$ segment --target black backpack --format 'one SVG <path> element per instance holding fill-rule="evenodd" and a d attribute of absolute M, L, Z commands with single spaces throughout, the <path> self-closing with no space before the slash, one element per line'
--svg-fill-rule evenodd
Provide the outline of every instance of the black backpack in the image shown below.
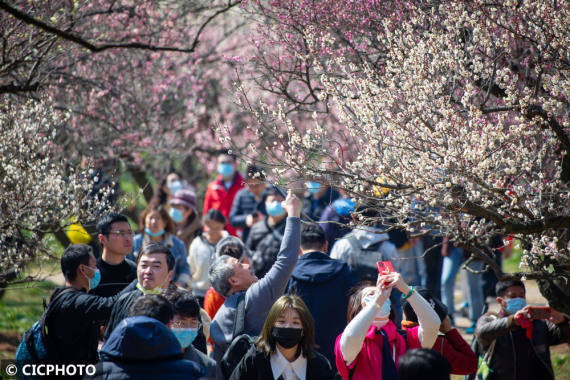
<path fill-rule="evenodd" d="M 76 290 L 72 288 L 66 288 L 50 299 L 48 307 L 43 299 L 44 311 L 40 319 L 33 324 L 25 333 L 17 349 L 15 360 L 16 365 L 21 369 L 26 364 L 52 363 L 58 360 L 57 349 L 54 342 L 50 337 L 49 332 L 46 326 L 47 321 L 55 309 L 56 302 L 62 295 Z"/>
<path fill-rule="evenodd" d="M 236 314 L 234 322 L 234 327 L 232 335 L 232 341 L 225 353 L 220 363 L 221 368 L 224 379 L 228 379 L 241 360 L 254 344 L 256 338 L 244 333 L 245 329 L 245 292 L 242 292 L 239 296 L 236 309 Z"/>

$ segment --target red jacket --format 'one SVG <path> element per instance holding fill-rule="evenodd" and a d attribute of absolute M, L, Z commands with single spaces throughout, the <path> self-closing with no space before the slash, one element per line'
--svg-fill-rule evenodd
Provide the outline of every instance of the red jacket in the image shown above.
<path fill-rule="evenodd" d="M 232 236 L 237 236 L 237 229 L 233 227 L 229 224 L 229 216 L 234 199 L 238 191 L 245 187 L 245 183 L 240 173 L 236 171 L 231 187 L 226 191 L 221 175 L 219 175 L 217 179 L 208 184 L 205 196 L 202 215 L 205 215 L 211 209 L 219 209 L 226 218 L 228 222 L 226 225 L 226 229 Z"/>
<path fill-rule="evenodd" d="M 467 375 L 476 372 L 478 363 L 478 359 L 477 357 L 469 345 L 461 336 L 457 329 L 453 328 L 443 336 L 443 334 L 439 334 L 432 348 L 434 350 L 440 353 L 449 361 L 451 368 L 451 374 L 462 375 Z M 409 349 L 417 348 L 421 348 L 419 341 L 414 341 L 408 337 Z"/>

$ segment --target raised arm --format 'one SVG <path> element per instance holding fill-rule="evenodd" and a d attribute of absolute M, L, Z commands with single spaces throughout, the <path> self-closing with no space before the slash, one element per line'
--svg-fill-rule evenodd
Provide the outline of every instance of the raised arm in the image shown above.
<path fill-rule="evenodd" d="M 352 319 L 345 329 L 340 340 L 340 349 L 344 360 L 347 366 L 350 366 L 362 349 L 365 338 L 369 328 L 374 320 L 376 313 L 387 300 L 391 292 L 392 287 L 385 289 L 378 289 L 375 295 L 375 302 L 370 302 Z"/>
<path fill-rule="evenodd" d="M 436 312 L 421 295 L 414 291 L 413 291 L 407 300 L 410 304 L 417 315 L 419 324 L 418 337 L 423 348 L 429 348 L 431 349 L 437 338 L 439 327 L 441 322 Z M 412 289 L 404 282 L 402 276 L 398 273 L 392 273 L 383 277 L 391 281 L 387 286 L 396 286 L 401 291 L 404 296 L 409 295 Z"/>
<path fill-rule="evenodd" d="M 286 287 L 291 274 L 298 258 L 300 247 L 300 202 L 290 190 L 287 198 L 282 204 L 288 214 L 286 221 L 286 226 L 279 253 L 275 262 L 267 274 L 261 279 L 249 288 L 246 295 L 246 307 L 251 299 L 255 299 L 256 303 L 261 302 L 267 304 L 272 305 L 275 300 L 284 293 Z"/>

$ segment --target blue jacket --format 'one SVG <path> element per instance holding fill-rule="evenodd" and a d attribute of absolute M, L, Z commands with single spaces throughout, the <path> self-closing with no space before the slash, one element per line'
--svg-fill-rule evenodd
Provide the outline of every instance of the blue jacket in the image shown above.
<path fill-rule="evenodd" d="M 204 375 L 204 370 L 196 363 L 182 359 L 183 354 L 181 347 L 176 338 L 164 324 L 156 319 L 144 316 L 125 318 L 115 329 L 100 350 L 101 363 L 97 364 L 97 371 L 95 376 L 86 378 L 105 379 L 183 379 L 188 380 L 197 379 Z"/>
<path fill-rule="evenodd" d="M 336 338 L 346 327 L 347 310 L 350 290 L 357 284 L 358 280 L 357 276 L 346 263 L 330 258 L 327 254 L 315 251 L 304 254 L 300 257 L 292 273 L 288 286 L 287 293 L 299 295 L 307 305 L 315 321 L 315 340 L 319 347 L 318 351 L 332 363 L 335 363 L 334 346 Z"/>

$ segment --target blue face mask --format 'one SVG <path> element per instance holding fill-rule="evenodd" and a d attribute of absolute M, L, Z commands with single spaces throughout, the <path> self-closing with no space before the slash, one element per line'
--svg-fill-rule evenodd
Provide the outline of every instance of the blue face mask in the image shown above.
<path fill-rule="evenodd" d="M 283 208 L 281 204 L 281 202 L 277 201 L 272 201 L 274 202 L 266 203 L 266 211 L 270 216 L 279 217 L 284 215 L 285 214 L 285 210 Z"/>
<path fill-rule="evenodd" d="M 311 194 L 315 194 L 320 191 L 321 187 L 321 184 L 316 182 L 307 182 L 307 188 L 309 193 Z"/>
<path fill-rule="evenodd" d="M 337 215 L 341 216 L 346 217 L 350 215 L 350 213 L 354 211 L 355 202 L 353 200 L 349 199 L 339 199 L 335 201 L 334 201 L 332 205 Z"/>
<path fill-rule="evenodd" d="M 175 181 L 167 185 L 168 189 L 169 188 L 170 195 L 174 195 L 177 191 L 182 189 L 183 187 L 183 185 L 181 181 Z"/>
<path fill-rule="evenodd" d="M 95 288 L 99 285 L 101 278 L 101 274 L 99 269 L 95 269 L 91 268 L 90 269 L 94 270 L 94 276 L 91 278 L 89 278 L 89 285 L 90 289 L 94 289 Z"/>
<path fill-rule="evenodd" d="M 164 228 L 157 232 L 158 233 L 153 233 L 149 228 L 145 228 L 144 230 L 146 234 L 152 237 L 157 237 L 162 236 L 165 232 Z"/>
<path fill-rule="evenodd" d="M 224 178 L 227 178 L 233 175 L 234 171 L 234 168 L 232 164 L 226 163 L 221 163 L 223 164 L 219 164 L 217 168 L 217 172 Z"/>
<path fill-rule="evenodd" d="M 513 299 L 508 299 L 506 300 L 507 306 L 504 310 L 510 315 L 512 315 L 526 306 L 526 300 L 523 298 L 511 298 Z"/>
<path fill-rule="evenodd" d="M 183 221 L 183 216 L 182 211 L 174 207 L 171 207 L 169 211 L 169 214 L 175 223 L 179 223 Z"/>
<path fill-rule="evenodd" d="M 180 344 L 183 349 L 189 347 L 195 339 L 198 334 L 198 328 L 172 328 L 171 330 L 178 340 Z"/>

